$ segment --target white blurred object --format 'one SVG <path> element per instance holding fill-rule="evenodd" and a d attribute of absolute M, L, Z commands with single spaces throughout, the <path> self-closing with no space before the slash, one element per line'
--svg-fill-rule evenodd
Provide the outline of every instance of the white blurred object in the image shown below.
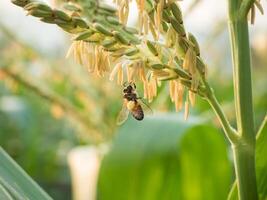
<path fill-rule="evenodd" d="M 69 40 L 66 33 L 65 33 L 58 27 L 52 24 L 42 23 L 38 18 L 26 15 L 26 11 L 19 7 L 13 4 L 8 0 L 0 0 L 0 24 L 2 24 L 7 28 L 15 33 L 16 37 L 20 40 L 33 47 L 41 52 L 51 56 L 56 56 L 65 53 L 66 47 L 66 41 Z M 40 0 L 49 3 L 51 0 Z"/>
<path fill-rule="evenodd" d="M 266 56 L 267 48 L 267 35 L 266 31 L 265 33 L 263 32 L 259 32 L 261 33 L 256 33 L 255 36 L 252 41 L 252 45 L 254 49 L 257 53 L 258 54 L 261 56 L 265 57 Z"/>
<path fill-rule="evenodd" d="M 87 146 L 77 147 L 71 150 L 68 155 L 68 164 L 69 164 L 72 181 L 72 191 L 74 200 L 96 200 L 96 194 L 98 174 L 102 158 L 104 154 L 107 150 L 107 145 L 97 147 L 95 146 Z"/>
<path fill-rule="evenodd" d="M 25 105 L 23 101 L 19 98 L 15 96 L 3 96 L 1 97 L 0 98 L 0 110 L 7 112 L 20 112 L 24 110 L 25 109 Z"/>

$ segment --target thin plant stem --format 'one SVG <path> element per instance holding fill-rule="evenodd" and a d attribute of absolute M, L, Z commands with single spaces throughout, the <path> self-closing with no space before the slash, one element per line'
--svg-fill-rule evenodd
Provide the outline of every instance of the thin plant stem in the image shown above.
<path fill-rule="evenodd" d="M 226 136 L 231 144 L 237 143 L 239 139 L 239 137 L 236 130 L 230 125 L 229 121 L 226 116 L 219 103 L 213 91 L 213 90 L 207 81 L 205 76 L 201 76 L 202 83 L 204 84 L 205 88 L 204 96 L 207 101 L 210 105 L 218 118 L 221 125 L 223 129 Z"/>
<path fill-rule="evenodd" d="M 95 143 L 99 143 L 101 142 L 103 138 L 100 134 L 93 131 L 91 130 L 97 129 L 96 125 L 91 122 L 89 118 L 82 112 L 78 111 L 79 110 L 69 102 L 68 101 L 53 93 L 49 90 L 45 90 L 45 89 L 40 87 L 23 77 L 19 75 L 18 74 L 7 67 L 5 67 L 1 68 L 1 70 L 6 76 L 30 91 L 39 96 L 48 102 L 52 104 L 56 104 L 60 106 L 67 114 L 81 124 L 83 129 L 84 128 L 87 132 L 90 132 L 90 137 L 91 141 Z"/>
<path fill-rule="evenodd" d="M 208 96 L 207 99 L 208 102 L 214 111 L 218 118 L 226 136 L 228 139 L 232 144 L 238 141 L 238 139 L 239 139 L 235 129 L 232 128 L 229 122 L 226 117 L 226 116 L 221 107 L 216 97 L 212 91 L 211 95 Z"/>

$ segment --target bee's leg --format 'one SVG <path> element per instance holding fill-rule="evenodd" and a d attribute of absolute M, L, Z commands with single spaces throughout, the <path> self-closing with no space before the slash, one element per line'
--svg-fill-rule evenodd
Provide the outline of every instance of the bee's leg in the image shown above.
<path fill-rule="evenodd" d="M 136 98 L 136 99 L 145 100 L 145 98 L 139 96 L 137 97 Z"/>

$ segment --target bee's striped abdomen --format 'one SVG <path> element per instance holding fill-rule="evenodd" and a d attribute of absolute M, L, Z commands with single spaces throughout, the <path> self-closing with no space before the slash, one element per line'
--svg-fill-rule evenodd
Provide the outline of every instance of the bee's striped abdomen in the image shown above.
<path fill-rule="evenodd" d="M 133 116 L 136 120 L 143 120 L 144 116 L 144 113 L 142 108 L 140 104 L 136 103 L 136 105 L 131 111 L 131 112 Z"/>

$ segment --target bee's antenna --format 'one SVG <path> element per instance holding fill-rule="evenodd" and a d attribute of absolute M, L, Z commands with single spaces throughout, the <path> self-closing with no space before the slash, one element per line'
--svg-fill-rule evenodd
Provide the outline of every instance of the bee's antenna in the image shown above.
<path fill-rule="evenodd" d="M 125 81 L 123 84 L 124 88 L 125 87 L 127 86 L 127 82 Z"/>
<path fill-rule="evenodd" d="M 123 85 L 124 87 L 131 86 L 135 89 L 136 89 L 136 85 L 133 81 L 129 82 L 127 82 L 127 81 L 123 83 Z"/>
<path fill-rule="evenodd" d="M 132 81 L 131 81 L 127 84 L 130 85 L 135 89 L 136 89 L 136 86 L 134 82 Z"/>

